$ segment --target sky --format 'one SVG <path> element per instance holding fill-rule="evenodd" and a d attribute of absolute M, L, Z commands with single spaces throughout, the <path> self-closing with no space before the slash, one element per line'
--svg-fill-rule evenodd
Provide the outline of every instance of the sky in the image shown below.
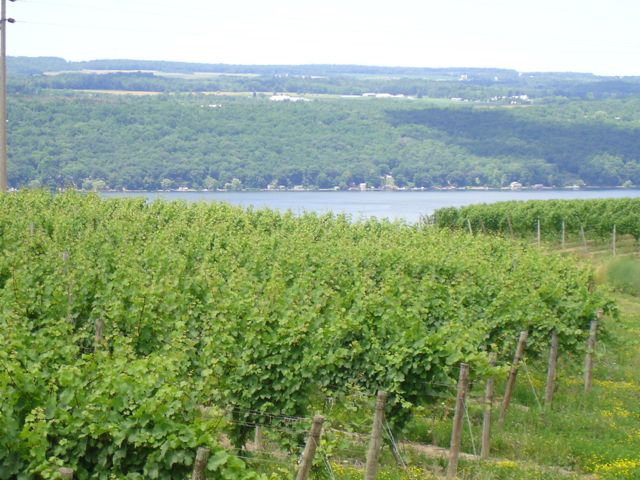
<path fill-rule="evenodd" d="M 13 56 L 53 56 L 72 61 L 100 59 L 135 59 L 237 64 L 349 64 L 389 66 L 506 68 L 526 72 L 583 72 L 611 76 L 640 75 L 640 1 L 635 0 L 398 0 L 391 2 L 352 0 L 237 0 L 233 3 L 204 0 L 18 0 L 7 4 L 7 17 L 17 20 L 7 28 L 7 54 Z"/>

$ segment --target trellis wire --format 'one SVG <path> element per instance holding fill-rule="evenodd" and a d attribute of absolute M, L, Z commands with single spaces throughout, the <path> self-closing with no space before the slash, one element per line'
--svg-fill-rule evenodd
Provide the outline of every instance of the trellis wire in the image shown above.
<path fill-rule="evenodd" d="M 525 361 L 521 361 L 525 368 L 525 372 L 527 376 L 530 385 L 534 394 L 539 410 L 541 417 L 547 426 L 549 423 L 546 418 L 544 411 L 540 403 L 536 390 L 534 386 Z"/>
<path fill-rule="evenodd" d="M 539 401 L 537 393 L 528 370 L 526 362 L 522 359 L 521 362 L 525 368 L 525 372 L 527 376 L 528 380 L 533 392 L 538 406 L 541 413 L 542 415 L 543 413 L 543 409 Z"/>
<path fill-rule="evenodd" d="M 475 461 L 475 465 L 474 470 L 475 468 L 476 474 L 479 466 L 479 457 L 476 451 L 474 437 L 471 424 L 467 406 L 466 397 L 463 401 L 463 406 L 467 420 L 469 430 L 470 434 L 470 438 Z"/>
<path fill-rule="evenodd" d="M 327 469 L 332 480 L 336 480 L 332 470 L 327 457 L 324 453 L 324 452 L 321 446 L 316 441 L 314 437 L 311 437 L 316 445 L 317 450 L 324 464 Z"/>
<path fill-rule="evenodd" d="M 257 459 L 255 458 L 238 455 L 235 457 L 245 459 L 251 461 L 260 462 L 264 462 L 277 464 L 291 466 L 290 464 L 286 462 L 273 460 L 263 459 Z"/>
<path fill-rule="evenodd" d="M 402 464 L 401 467 L 405 469 L 407 468 L 407 466 L 402 457 L 398 448 L 397 443 L 396 443 L 388 422 L 388 421 L 385 420 L 383 427 L 387 434 Z"/>

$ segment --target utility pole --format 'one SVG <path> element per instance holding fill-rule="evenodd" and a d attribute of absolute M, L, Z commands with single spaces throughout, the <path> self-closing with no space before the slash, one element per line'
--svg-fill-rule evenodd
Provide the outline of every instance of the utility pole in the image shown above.
<path fill-rule="evenodd" d="M 6 14 L 6 0 L 1 0 L 0 15 L 0 193 L 7 192 L 7 124 L 6 103 L 6 28 L 8 23 L 15 23 L 15 20 L 11 18 L 7 19 Z M 16 0 L 9 0 L 13 2 Z"/>

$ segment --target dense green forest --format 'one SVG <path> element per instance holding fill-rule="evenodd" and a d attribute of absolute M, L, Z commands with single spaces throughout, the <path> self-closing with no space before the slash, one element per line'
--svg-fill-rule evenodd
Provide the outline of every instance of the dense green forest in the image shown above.
<path fill-rule="evenodd" d="M 221 188 L 237 179 L 234 188 L 266 188 L 268 184 L 328 188 L 365 182 L 378 187 L 385 181 L 380 176 L 391 173 L 397 187 L 470 186 L 500 187 L 516 181 L 526 184 L 562 185 L 580 180 L 592 185 L 640 184 L 640 97 L 604 101 L 578 102 L 522 108 L 441 107 L 423 100 L 343 99 L 302 102 L 272 102 L 265 98 L 240 96 L 164 95 L 153 97 L 115 96 L 12 96 L 9 101 L 9 181 L 14 188 L 34 182 L 52 186 L 83 185 L 102 180 L 109 188 L 160 189 L 164 179 L 166 187 Z"/>
<path fill-rule="evenodd" d="M 145 189 L 190 188 L 265 188 L 269 185 L 326 189 L 366 183 L 373 188 L 389 184 L 384 175 L 392 175 L 395 187 L 501 187 L 517 181 L 525 185 L 561 186 L 576 183 L 594 186 L 640 185 L 640 83 L 637 78 L 611 78 L 571 73 L 521 74 L 512 70 L 486 69 L 424 69 L 323 65 L 281 66 L 216 65 L 122 60 L 67 62 L 61 58 L 9 58 L 9 183 L 13 187 L 46 185 L 53 188 L 73 184 L 83 188 Z M 285 92 L 307 95 L 308 102 L 269 102 L 270 94 Z M 361 95 L 367 91 L 406 95 L 403 99 L 341 98 L 337 95 Z M 161 91 L 157 96 L 115 96 L 97 91 Z M 125 72 L 82 74 L 81 69 L 106 70 L 129 69 Z M 310 94 L 335 95 L 319 98 Z M 213 96 L 202 92 L 227 93 Z"/>

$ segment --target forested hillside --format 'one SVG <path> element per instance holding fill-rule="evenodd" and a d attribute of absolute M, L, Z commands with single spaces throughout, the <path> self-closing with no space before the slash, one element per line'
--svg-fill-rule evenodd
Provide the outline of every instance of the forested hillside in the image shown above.
<path fill-rule="evenodd" d="M 444 108 L 423 100 L 355 99 L 318 100 L 310 102 L 272 102 L 265 98 L 240 96 L 164 95 L 153 97 L 113 96 L 11 96 L 9 102 L 9 181 L 14 188 L 36 181 L 50 186 L 87 185 L 102 180 L 109 188 L 150 189 L 172 186 L 221 188 L 238 178 L 233 188 L 265 188 L 269 184 L 329 188 L 365 182 L 377 187 L 384 181 L 380 176 L 391 173 L 397 187 L 468 186 L 501 187 L 515 180 L 527 184 L 561 185 L 581 180 L 590 185 L 640 184 L 640 97 L 586 102 L 577 101 L 520 108 L 453 106 Z"/>
<path fill-rule="evenodd" d="M 345 188 L 365 182 L 373 188 L 388 185 L 407 187 L 483 186 L 497 188 L 517 181 L 525 185 L 561 186 L 576 183 L 597 186 L 640 185 L 640 78 L 614 78 L 575 73 L 526 73 L 497 69 L 441 69 L 340 65 L 258 66 L 198 64 L 128 60 L 67 61 L 54 57 L 39 58 L 11 57 L 9 61 L 9 183 L 16 188 L 27 185 L 57 187 L 73 184 L 86 188 L 142 189 L 193 188 L 265 188 L 269 185 L 312 188 Z M 304 95 L 306 102 L 270 102 L 273 92 Z M 361 98 L 366 91 L 405 96 L 393 99 Z M 156 96 L 113 95 L 107 93 L 156 92 Z"/>

